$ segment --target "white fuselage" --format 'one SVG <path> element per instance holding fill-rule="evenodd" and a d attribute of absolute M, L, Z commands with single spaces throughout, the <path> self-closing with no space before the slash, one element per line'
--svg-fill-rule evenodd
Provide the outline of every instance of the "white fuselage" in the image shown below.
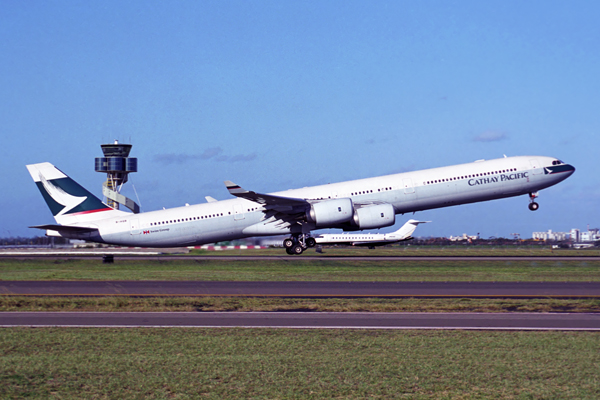
<path fill-rule="evenodd" d="M 373 248 L 379 246 L 413 239 L 412 235 L 420 223 L 421 224 L 426 223 L 431 221 L 421 221 L 410 219 L 397 231 L 389 233 L 360 233 L 356 232 L 348 233 L 321 234 L 315 237 L 316 243 L 324 245 L 329 244 L 347 244 L 355 246 L 366 246 Z"/>
<path fill-rule="evenodd" d="M 383 176 L 284 191 L 272 194 L 277 196 L 313 200 L 349 198 L 355 203 L 388 203 L 392 205 L 396 214 L 412 212 L 516 196 L 533 193 L 556 184 L 571 175 L 572 171 L 550 173 L 546 167 L 552 166 L 555 158 L 536 156 L 519 156 Z M 261 236 L 293 233 L 293 228 L 286 224 L 278 225 L 265 213 L 265 209 L 257 203 L 237 197 L 233 199 L 137 214 L 128 214 L 116 218 L 100 219 L 85 225 L 99 228 L 97 234 L 86 239 L 108 243 L 132 246 L 161 247 L 197 245 L 254 236 Z"/>
<path fill-rule="evenodd" d="M 352 233 L 348 233 L 328 234 L 320 235 L 315 238 L 317 244 L 342 244 L 359 245 L 382 244 L 395 243 L 404 240 L 395 233 L 360 233 L 354 232 Z"/>

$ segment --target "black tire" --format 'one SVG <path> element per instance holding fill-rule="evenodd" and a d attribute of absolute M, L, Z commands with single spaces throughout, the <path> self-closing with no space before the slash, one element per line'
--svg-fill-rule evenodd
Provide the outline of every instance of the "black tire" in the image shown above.
<path fill-rule="evenodd" d="M 291 249 L 294 245 L 295 243 L 292 238 L 285 238 L 283 242 L 283 246 L 287 249 Z"/>
<path fill-rule="evenodd" d="M 531 202 L 529 205 L 529 209 L 532 211 L 535 211 L 539 208 L 539 204 L 535 202 Z"/>
<path fill-rule="evenodd" d="M 316 242 L 315 238 L 311 237 L 307 237 L 305 242 L 306 242 L 307 247 L 311 248 L 316 246 Z"/>
<path fill-rule="evenodd" d="M 292 248 L 287 248 L 285 249 L 287 254 L 290 255 L 294 255 L 293 250 L 292 252 Z"/>
<path fill-rule="evenodd" d="M 298 244 L 291 248 L 292 255 L 293 254 L 298 255 L 302 254 L 304 250 L 302 246 Z"/>

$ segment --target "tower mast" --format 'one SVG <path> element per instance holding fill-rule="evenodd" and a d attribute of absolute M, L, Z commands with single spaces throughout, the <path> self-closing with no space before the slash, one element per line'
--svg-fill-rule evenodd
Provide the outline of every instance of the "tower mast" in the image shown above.
<path fill-rule="evenodd" d="M 103 194 L 107 199 L 107 205 L 115 209 L 119 209 L 119 204 L 124 205 L 135 213 L 139 213 L 139 206 L 132 200 L 120 194 L 121 186 L 128 181 L 128 173 L 137 172 L 137 158 L 132 158 L 128 157 L 132 147 L 132 144 L 120 144 L 116 139 L 113 144 L 105 144 L 101 145 L 104 157 L 99 157 L 95 159 L 95 171 L 107 174 L 107 179 L 103 186 Z"/>

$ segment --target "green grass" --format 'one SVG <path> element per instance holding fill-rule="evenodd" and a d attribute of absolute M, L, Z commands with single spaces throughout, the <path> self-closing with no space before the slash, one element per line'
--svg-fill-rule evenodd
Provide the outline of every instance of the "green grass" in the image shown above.
<path fill-rule="evenodd" d="M 312 281 L 592 281 L 600 282 L 600 259 L 579 261 L 565 259 L 560 261 L 541 260 L 531 261 L 510 260 L 480 261 L 431 261 L 425 260 L 387 261 L 325 260 L 305 261 L 290 259 L 262 261 L 252 260 L 231 261 L 225 260 L 185 260 L 167 261 L 159 260 L 145 261 L 117 258 L 115 264 L 103 264 L 99 258 L 81 260 L 73 259 L 52 260 L 44 259 L 22 260 L 0 259 L 0 277 L 4 280 L 151 280 Z M 14 297 L 0 297 L 0 311 L 30 310 L 62 311 L 75 310 L 122 311 L 203 311 L 300 310 L 329 311 L 467 311 L 490 312 L 513 311 L 559 312 L 563 311 L 584 312 L 600 312 L 597 300 L 558 300 L 536 299 L 531 300 L 473 299 L 302 299 L 186 298 L 58 298 Z"/>
<path fill-rule="evenodd" d="M 598 366 L 600 362 L 600 336 L 594 333 L 578 332 L 510 332 L 323 330 L 192 329 L 52 329 L 9 328 L 0 330 L 0 398 L 67 399 L 193 399 L 197 398 L 218 399 L 445 399 L 497 398 L 507 399 L 593 399 L 600 397 Z"/>
<path fill-rule="evenodd" d="M 517 246 L 513 245 L 502 246 L 482 245 L 472 245 L 460 244 L 444 246 L 425 246 L 406 244 L 401 244 L 370 249 L 363 247 L 337 246 L 325 246 L 322 253 L 317 253 L 313 248 L 304 252 L 302 256 L 329 257 L 343 257 L 370 256 L 375 257 L 388 256 L 401 257 L 436 256 L 487 257 L 491 256 L 504 257 L 521 256 L 552 257 L 556 256 L 565 257 L 585 256 L 600 257 L 600 247 L 581 249 L 554 249 L 548 245 Z M 235 256 L 276 256 L 287 257 L 283 248 L 271 248 L 267 249 L 210 251 L 204 250 L 192 250 L 188 255 Z"/>
<path fill-rule="evenodd" d="M 0 276 L 2 280 L 189 280 L 230 281 L 600 281 L 600 258 L 581 261 L 565 259 L 560 261 L 544 260 L 526 261 L 522 260 L 462 261 L 436 260 L 409 260 L 391 261 L 375 260 L 359 261 L 351 259 L 335 260 L 295 260 L 290 257 L 265 261 L 255 260 L 186 260 L 166 261 L 158 259 L 149 261 L 115 258 L 115 264 L 103 264 L 100 258 L 80 259 L 32 259 L 28 260 L 0 259 Z"/>
<path fill-rule="evenodd" d="M 0 330 L 0 398 L 121 399 L 198 399 L 331 399 L 440 399 L 500 398 L 505 399 L 599 399 L 600 335 L 586 332 L 501 332 L 221 329 L 56 329 L 4 328 Z M 1 280 L 196 280 L 471 281 L 600 281 L 600 260 L 474 261 L 357 261 L 351 260 L 299 261 L 289 257 L 268 261 L 123 260 L 117 257 L 115 264 L 102 264 L 100 258 L 80 260 L 0 260 Z M 121 297 L 85 298 L 0 297 L 0 311 L 279 311 L 477 311 L 600 312 L 600 300 L 539 299 L 291 299 L 247 298 L 135 298 Z M 355 254 L 351 248 L 337 254 Z"/>
<path fill-rule="evenodd" d="M 145 297 L 141 298 L 121 297 L 24 297 L 0 296 L 0 311 L 104 311 L 109 312 L 120 311 L 142 312 L 165 311 L 177 312 L 246 311 L 303 311 L 326 312 L 534 312 L 600 312 L 600 299 L 425 299 L 405 298 L 401 299 L 373 298 L 345 299 L 247 298 L 217 297 Z"/>

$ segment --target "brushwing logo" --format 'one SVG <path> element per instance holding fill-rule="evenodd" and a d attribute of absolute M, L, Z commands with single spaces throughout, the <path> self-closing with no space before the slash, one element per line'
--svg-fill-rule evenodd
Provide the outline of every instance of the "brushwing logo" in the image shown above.
<path fill-rule="evenodd" d="M 61 188 L 55 185 L 50 181 L 46 180 L 44 176 L 40 172 L 39 177 L 41 182 L 45 190 L 51 197 L 55 202 L 63 206 L 63 209 L 55 216 L 60 216 L 65 214 L 81 204 L 87 199 L 87 196 L 80 197 L 72 195 L 66 192 Z"/>

